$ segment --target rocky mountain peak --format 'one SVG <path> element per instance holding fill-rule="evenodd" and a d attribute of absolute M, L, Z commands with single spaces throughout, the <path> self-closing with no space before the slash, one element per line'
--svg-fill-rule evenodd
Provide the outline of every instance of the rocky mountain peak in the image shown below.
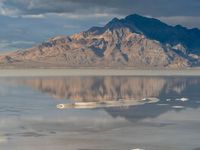
<path fill-rule="evenodd" d="M 119 28 L 121 28 L 125 27 L 123 23 L 122 24 L 121 20 L 117 18 L 114 18 L 104 26 L 105 30 L 109 29 L 112 30 Z"/>
<path fill-rule="evenodd" d="M 189 53 L 200 54 L 200 30 L 196 28 L 194 29 L 187 29 L 187 28 L 180 25 L 172 26 L 166 24 L 157 19 L 148 17 L 141 16 L 137 14 L 133 14 L 128 16 L 123 19 L 121 19 L 115 18 L 103 27 L 94 27 L 85 32 L 88 34 L 96 34 L 98 35 L 103 33 L 107 30 L 114 30 L 118 28 L 129 28 L 131 32 L 145 35 L 148 38 L 152 40 L 156 40 L 162 43 L 163 44 L 169 44 L 173 46 L 175 46 L 180 43 L 181 43 L 188 48 L 187 51 Z"/>
<path fill-rule="evenodd" d="M 144 17 L 136 14 L 134 14 L 121 19 L 115 18 L 102 27 L 93 27 L 86 31 L 68 36 L 60 36 L 54 37 L 39 45 L 20 52 L 14 52 L 4 56 L 0 56 L 0 63 L 3 64 L 18 66 L 34 66 L 41 65 L 44 67 L 54 66 L 55 67 L 96 67 L 117 68 L 121 67 L 132 68 L 184 68 L 196 65 L 200 62 L 199 58 L 198 43 L 200 35 L 197 31 L 200 31 L 197 29 L 190 29 L 180 26 L 170 26 L 156 19 Z"/>

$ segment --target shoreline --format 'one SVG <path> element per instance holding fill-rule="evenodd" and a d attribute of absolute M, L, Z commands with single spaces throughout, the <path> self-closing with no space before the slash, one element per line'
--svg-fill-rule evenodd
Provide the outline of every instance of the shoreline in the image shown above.
<path fill-rule="evenodd" d="M 200 69 L 194 69 L 166 70 L 161 69 L 161 70 L 156 69 L 152 70 L 148 69 L 150 70 L 128 69 L 81 69 L 35 69 L 29 68 L 31 69 L 0 69 L 0 77 L 55 77 L 74 76 L 170 76 L 200 76 Z"/>

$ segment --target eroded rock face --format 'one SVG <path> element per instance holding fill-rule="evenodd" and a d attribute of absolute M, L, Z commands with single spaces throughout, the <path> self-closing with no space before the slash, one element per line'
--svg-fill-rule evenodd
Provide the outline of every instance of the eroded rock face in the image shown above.
<path fill-rule="evenodd" d="M 137 68 L 183 68 L 187 67 L 192 66 L 194 62 L 198 62 L 199 57 L 196 55 L 189 54 L 186 48 L 182 45 L 180 43 L 175 45 L 165 44 L 155 40 L 149 38 L 140 30 L 134 24 L 130 27 L 125 23 L 121 20 L 115 18 L 104 27 L 95 27 L 90 29 L 90 30 L 69 36 L 60 36 L 52 38 L 45 42 L 39 45 L 29 49 L 23 51 L 19 51 L 11 53 L 5 56 L 0 56 L 0 63 L 6 65 L 34 67 L 102 67 L 100 68 L 107 67 L 116 68 L 120 67 Z"/>
<path fill-rule="evenodd" d="M 49 64 L 57 66 L 76 67 L 76 66 L 85 67 L 120 67 L 120 66 L 140 68 L 141 67 L 167 67 L 180 68 L 189 66 L 190 64 L 186 58 L 182 57 L 175 53 L 171 47 L 164 46 L 160 43 L 156 41 L 147 39 L 144 35 L 133 33 L 127 28 L 120 28 L 112 31 L 108 30 L 102 34 L 98 35 L 88 34 L 90 35 L 85 36 L 85 33 L 76 34 L 71 36 L 53 38 L 46 42 L 36 47 L 34 47 L 25 51 L 20 51 L 9 54 L 9 56 L 4 56 L 17 61 L 7 61 L 8 64 L 14 64 L 20 62 L 21 64 L 29 62 L 38 62 L 42 65 Z"/>

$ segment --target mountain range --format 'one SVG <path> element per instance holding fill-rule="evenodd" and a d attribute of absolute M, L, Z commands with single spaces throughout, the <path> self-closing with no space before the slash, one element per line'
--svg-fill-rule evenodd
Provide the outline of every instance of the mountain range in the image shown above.
<path fill-rule="evenodd" d="M 200 65 L 200 30 L 196 28 L 189 29 L 180 25 L 172 26 L 166 24 L 157 19 L 142 16 L 134 14 L 121 19 L 115 18 L 102 27 L 93 27 L 86 31 L 68 36 L 60 36 L 54 37 L 40 44 L 28 49 L 20 50 L 6 54 L 0 56 L 0 67 L 35 67 L 37 68 L 42 67 L 56 67 L 77 68 L 82 67 L 111 68 L 174 68 L 172 69 L 182 68 L 195 67 Z"/>

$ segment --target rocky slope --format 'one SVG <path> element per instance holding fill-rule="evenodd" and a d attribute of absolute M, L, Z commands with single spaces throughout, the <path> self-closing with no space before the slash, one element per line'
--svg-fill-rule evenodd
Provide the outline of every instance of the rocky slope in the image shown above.
<path fill-rule="evenodd" d="M 115 18 L 103 27 L 93 27 L 87 31 L 69 36 L 60 36 L 52 38 L 41 44 L 32 48 L 21 51 L 21 50 L 5 55 L 0 56 L 0 62 L 1 66 L 26 67 L 100 67 L 102 68 L 107 67 L 118 68 L 122 67 L 133 68 L 183 68 L 197 65 L 199 60 L 199 55 L 188 49 L 189 46 L 185 46 L 183 42 L 174 38 L 174 33 L 169 32 L 169 40 L 164 40 L 157 34 L 166 34 L 166 31 L 159 30 L 158 25 L 158 20 L 151 19 L 136 15 L 132 15 L 120 20 Z M 175 43 L 170 42 L 173 38 Z M 139 22 L 143 23 L 139 27 Z M 160 21 L 161 27 L 164 25 Z M 149 25 L 149 29 L 145 27 Z M 151 23 L 155 23 L 155 26 Z"/>

